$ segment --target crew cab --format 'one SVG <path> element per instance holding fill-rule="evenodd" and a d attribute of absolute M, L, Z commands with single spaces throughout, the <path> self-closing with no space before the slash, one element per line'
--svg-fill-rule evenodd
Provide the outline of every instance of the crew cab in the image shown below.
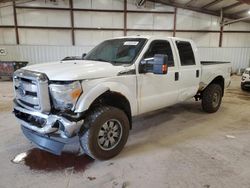
<path fill-rule="evenodd" d="M 132 127 L 132 117 L 179 103 L 192 98 L 201 100 L 202 108 L 205 112 L 212 113 L 216 112 L 220 107 L 225 88 L 230 85 L 231 63 L 223 62 L 210 62 L 200 61 L 197 47 L 192 40 L 170 37 L 133 36 L 106 40 L 98 45 L 81 59 L 37 64 L 23 68 L 15 72 L 13 80 L 15 93 L 14 106 L 14 113 L 21 126 L 24 135 L 38 147 L 55 154 L 60 155 L 65 145 L 74 143 L 80 145 L 81 152 L 86 154 L 95 159 L 104 160 L 114 157 L 122 150 L 128 138 L 129 131 Z"/>
<path fill-rule="evenodd" d="M 241 86 L 242 90 L 247 90 L 248 89 L 249 91 L 250 87 L 250 68 L 246 68 L 243 74 L 242 73 Z"/>

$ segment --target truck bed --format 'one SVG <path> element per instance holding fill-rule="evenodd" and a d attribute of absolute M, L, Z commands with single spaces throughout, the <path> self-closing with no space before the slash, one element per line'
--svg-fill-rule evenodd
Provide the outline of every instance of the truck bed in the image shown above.
<path fill-rule="evenodd" d="M 231 74 L 232 66 L 230 62 L 212 61 L 201 61 L 201 79 L 200 83 L 199 88 L 200 91 L 205 89 L 207 85 L 208 85 L 219 75 L 220 75 L 224 78 L 225 84 L 225 88 L 227 88 L 230 84 L 230 78 Z"/>

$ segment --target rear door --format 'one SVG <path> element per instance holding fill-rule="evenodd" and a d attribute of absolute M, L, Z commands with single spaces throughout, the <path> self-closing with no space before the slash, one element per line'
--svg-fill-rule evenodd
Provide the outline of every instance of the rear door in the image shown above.
<path fill-rule="evenodd" d="M 198 91 L 200 79 L 201 75 L 200 64 L 199 62 L 196 62 L 197 57 L 195 57 L 195 52 L 194 54 L 193 48 L 197 49 L 191 45 L 193 44 L 189 41 L 181 40 L 176 40 L 174 41 L 175 43 L 177 52 L 180 64 L 179 71 L 177 76 L 180 87 L 179 93 L 178 102 L 181 102 L 190 98 L 191 98 L 196 95 L 197 91 Z"/>

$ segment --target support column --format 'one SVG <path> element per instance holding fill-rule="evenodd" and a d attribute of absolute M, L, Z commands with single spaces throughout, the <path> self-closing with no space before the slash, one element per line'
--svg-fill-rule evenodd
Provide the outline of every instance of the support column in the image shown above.
<path fill-rule="evenodd" d="M 223 37 L 224 26 L 220 26 L 220 32 L 219 43 L 219 47 L 222 47 Z"/>
<path fill-rule="evenodd" d="M 127 34 L 127 0 L 124 0 L 124 29 L 123 27 L 124 36 L 128 35 Z"/>
<path fill-rule="evenodd" d="M 75 43 L 75 35 L 74 30 L 75 32 L 74 27 L 74 19 L 73 4 L 73 0 L 70 0 L 69 2 L 70 6 L 70 10 L 71 24 L 71 32 L 72 44 L 74 47 Z"/>
<path fill-rule="evenodd" d="M 18 29 L 17 18 L 16 9 L 16 5 L 15 0 L 13 0 L 13 7 L 14 21 L 15 32 L 16 38 L 16 44 L 19 45 L 19 36 Z"/>
<path fill-rule="evenodd" d="M 176 35 L 176 29 L 177 15 L 177 7 L 175 7 L 174 10 L 174 21 L 173 26 L 174 24 L 173 31 L 173 37 L 177 36 Z"/>
<path fill-rule="evenodd" d="M 224 24 L 224 23 L 223 8 L 222 10 L 221 8 L 220 17 L 221 18 L 220 25 L 220 30 L 219 43 L 219 47 L 222 47 L 223 39 Z"/>

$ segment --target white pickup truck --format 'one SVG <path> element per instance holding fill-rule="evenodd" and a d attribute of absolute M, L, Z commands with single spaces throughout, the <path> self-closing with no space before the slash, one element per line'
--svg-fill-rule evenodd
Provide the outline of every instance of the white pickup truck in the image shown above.
<path fill-rule="evenodd" d="M 114 157 L 121 151 L 126 143 L 132 124 L 132 117 L 169 106 L 193 98 L 201 101 L 203 110 L 209 113 L 215 112 L 219 109 L 225 88 L 230 85 L 231 64 L 224 62 L 201 62 L 198 55 L 198 51 L 193 41 L 179 38 L 165 37 L 134 36 L 130 37 L 124 37 L 107 40 L 98 45 L 80 60 L 71 60 L 32 65 L 16 71 L 13 78 L 15 94 L 14 105 L 14 113 L 20 124 L 24 135 L 41 149 L 60 155 L 65 145 L 77 142 L 81 153 L 85 153 L 95 159 L 104 160 Z"/>

